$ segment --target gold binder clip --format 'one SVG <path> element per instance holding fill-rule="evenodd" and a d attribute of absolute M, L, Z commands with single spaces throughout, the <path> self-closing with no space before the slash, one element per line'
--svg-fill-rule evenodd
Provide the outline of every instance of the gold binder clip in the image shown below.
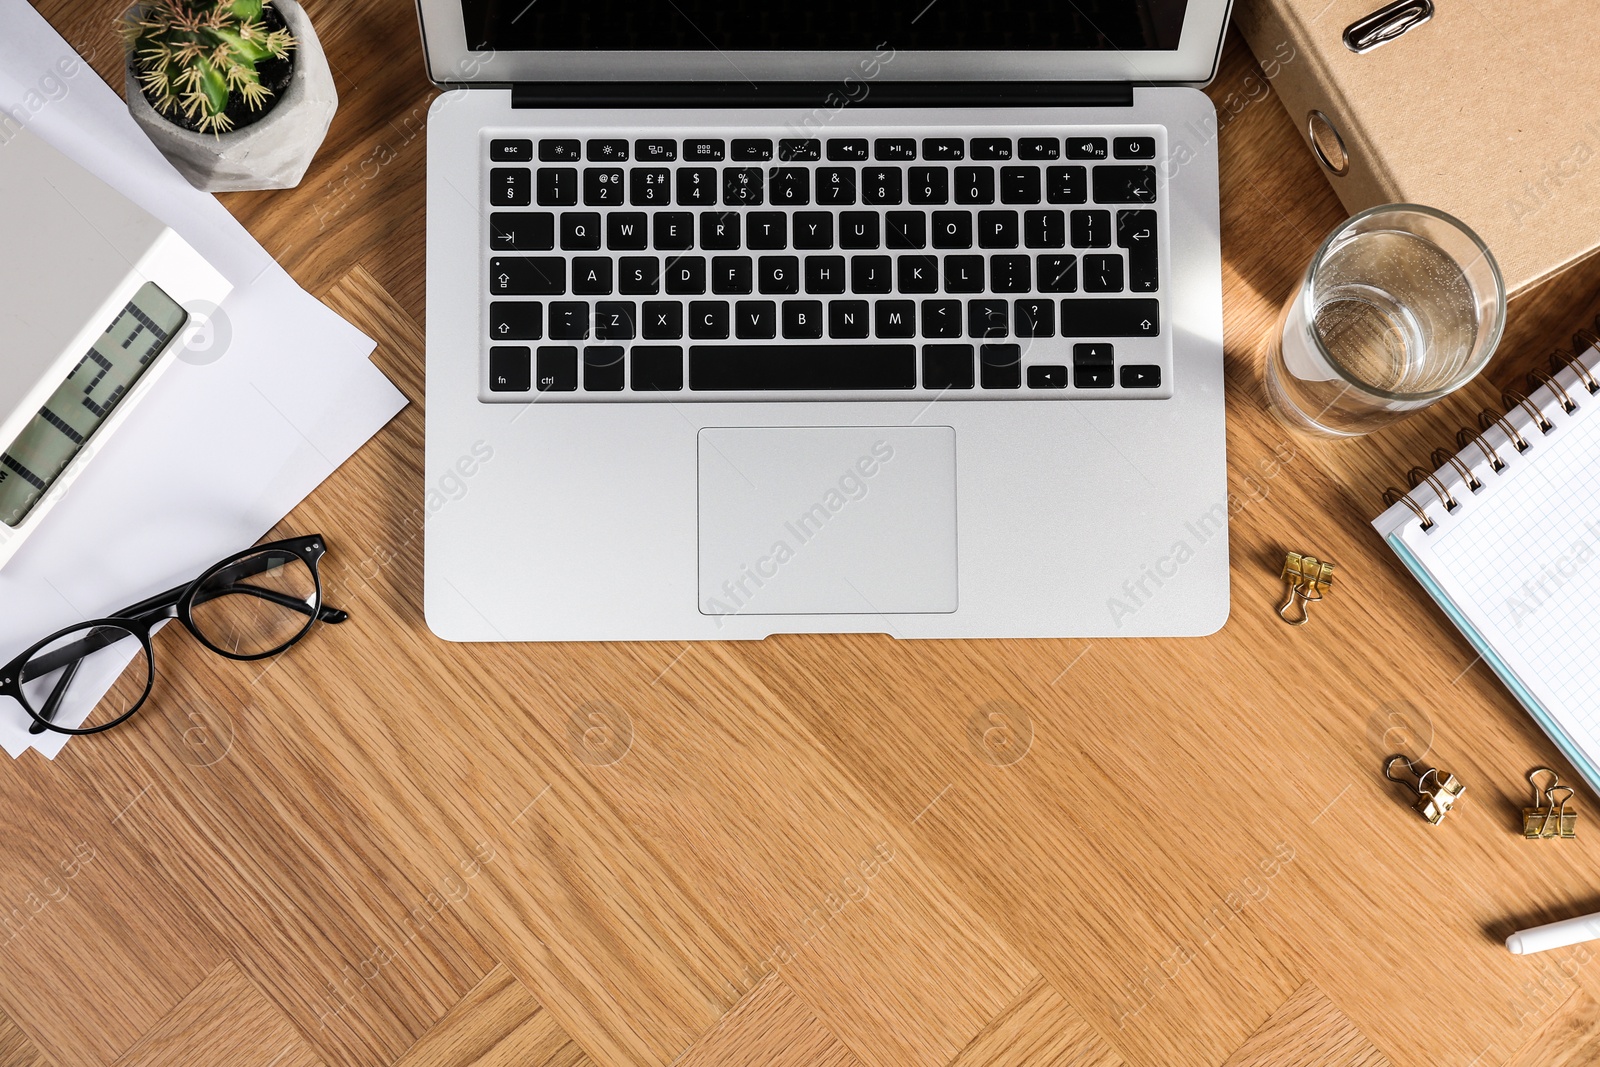
<path fill-rule="evenodd" d="M 1438 826 L 1467 788 L 1451 774 L 1416 764 L 1405 756 L 1397 754 L 1389 757 L 1384 766 L 1385 777 L 1409 787 L 1418 797 L 1413 807 L 1431 824 Z M 1396 762 L 1404 764 L 1414 781 L 1393 775 L 1392 770 Z"/>
<path fill-rule="evenodd" d="M 1287 584 L 1286 598 L 1278 609 L 1278 615 L 1291 625 L 1303 625 L 1309 620 L 1309 603 L 1322 600 L 1333 581 L 1334 563 L 1289 551 L 1281 576 Z M 1298 618 L 1291 616 L 1290 611 L 1298 605 Z"/>
<path fill-rule="evenodd" d="M 1575 838 L 1577 812 L 1568 810 L 1568 803 L 1575 794 L 1575 790 L 1560 784 L 1556 772 L 1549 768 L 1541 767 L 1529 772 L 1528 779 L 1534 790 L 1534 807 L 1523 809 L 1523 831 L 1526 839 Z M 1549 784 L 1541 790 L 1539 780 L 1540 775 L 1549 775 Z"/>

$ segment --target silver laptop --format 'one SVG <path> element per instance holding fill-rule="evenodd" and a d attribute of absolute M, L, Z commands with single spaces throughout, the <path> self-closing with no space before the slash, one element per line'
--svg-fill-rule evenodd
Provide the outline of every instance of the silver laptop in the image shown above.
<path fill-rule="evenodd" d="M 1220 628 L 1229 610 L 1216 113 L 1197 87 L 1215 74 L 1229 0 L 818 0 L 799 6 L 712 0 L 418 0 L 430 75 L 443 89 L 428 120 L 425 609 L 431 630 L 448 640 L 748 640 L 786 632 L 882 632 L 905 638 L 1202 635 Z"/>

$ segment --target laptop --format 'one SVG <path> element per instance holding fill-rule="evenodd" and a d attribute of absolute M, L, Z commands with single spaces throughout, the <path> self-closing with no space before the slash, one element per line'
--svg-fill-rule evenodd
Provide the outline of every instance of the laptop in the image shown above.
<path fill-rule="evenodd" d="M 797 7 L 716 0 L 418 0 L 430 77 L 445 90 L 432 104 L 427 134 L 425 615 L 435 634 L 456 641 L 759 639 L 777 633 L 880 632 L 903 638 L 1180 636 L 1215 632 L 1229 608 L 1216 116 L 1200 86 L 1216 71 L 1229 0 L 817 0 Z"/>

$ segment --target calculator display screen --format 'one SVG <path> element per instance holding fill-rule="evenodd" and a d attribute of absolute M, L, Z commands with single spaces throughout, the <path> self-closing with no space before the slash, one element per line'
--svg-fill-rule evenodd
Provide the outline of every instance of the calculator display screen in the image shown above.
<path fill-rule="evenodd" d="M 155 284 L 145 283 L 22 431 L 0 454 L 0 522 L 13 528 L 19 525 L 135 383 L 167 347 L 187 320 L 187 312 Z"/>
<path fill-rule="evenodd" d="M 1178 49 L 1188 0 L 809 0 L 799 5 L 743 0 L 461 0 L 468 48 L 481 51 L 607 50 L 824 51 L 871 51 L 885 44 L 902 51 L 990 50 L 999 51 L 1145 51 Z"/>

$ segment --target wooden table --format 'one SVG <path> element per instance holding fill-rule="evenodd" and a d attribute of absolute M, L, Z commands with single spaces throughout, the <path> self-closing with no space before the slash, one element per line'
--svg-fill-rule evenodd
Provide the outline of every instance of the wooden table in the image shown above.
<path fill-rule="evenodd" d="M 314 0 L 308 5 L 335 67 L 342 107 L 314 168 L 296 191 L 229 195 L 224 201 L 299 281 L 379 342 L 375 358 L 413 404 L 280 525 L 327 535 L 329 599 L 353 614 L 266 668 L 220 660 L 165 632 L 157 702 L 117 732 L 72 742 L 54 763 L 27 756 L 0 772 L 0 1064 L 386 1065 L 867 1065 L 1556 1064 L 1600 1059 L 1600 968 L 1585 948 L 1516 959 L 1500 943 L 1516 927 L 1600 909 L 1600 809 L 1581 791 L 1578 841 L 1528 843 L 1515 830 L 1529 767 L 1570 768 L 1369 529 L 1384 484 L 1395 483 L 1596 311 L 1600 263 L 1581 265 L 1513 303 L 1508 338 L 1483 379 L 1437 408 L 1365 441 L 1322 445 L 1287 435 L 1263 410 L 1257 347 L 1315 245 L 1344 215 L 1257 66 L 1234 34 L 1211 92 L 1220 114 L 1233 577 L 1231 622 L 1206 640 L 900 642 L 885 636 L 790 636 L 749 644 L 446 645 L 422 619 L 424 141 L 429 98 L 410 4 Z M 1428 827 L 1378 771 L 1386 753 L 1409 749 L 1456 773 L 1470 790 L 1444 826 Z M 1273 617 L 1287 548 L 1337 560 L 1338 586 L 1303 630 Z M 109 4 L 48 0 L 45 12 L 101 73 L 122 84 Z"/>

